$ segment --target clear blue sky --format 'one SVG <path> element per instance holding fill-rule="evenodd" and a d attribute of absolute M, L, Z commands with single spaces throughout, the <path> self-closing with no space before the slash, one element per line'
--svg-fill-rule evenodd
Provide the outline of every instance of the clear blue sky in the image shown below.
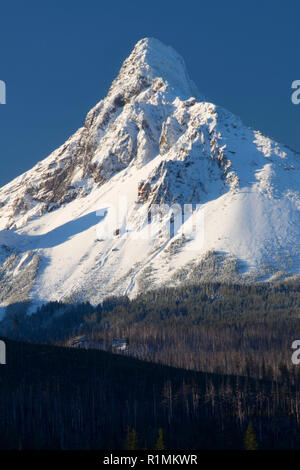
<path fill-rule="evenodd" d="M 7 82 L 7 105 L 0 105 L 0 154 L 1 162 L 0 185 L 4 184 L 42 159 L 61 144 L 83 123 L 86 113 L 105 95 L 121 64 L 138 40 L 147 36 L 155 37 L 175 48 L 184 58 L 191 76 L 200 91 L 210 100 L 227 108 L 241 117 L 245 123 L 254 127 L 300 151 L 300 105 L 296 106 L 291 103 L 291 82 L 300 78 L 299 57 L 300 5 L 299 0 L 250 0 L 204 0 L 131 0 L 97 1 L 14 0 L 0 3 L 0 80 Z"/>

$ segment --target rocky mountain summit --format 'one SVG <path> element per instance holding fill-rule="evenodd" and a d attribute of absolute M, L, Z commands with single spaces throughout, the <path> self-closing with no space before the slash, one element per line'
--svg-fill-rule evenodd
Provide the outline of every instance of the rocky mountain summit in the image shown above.
<path fill-rule="evenodd" d="M 123 64 L 107 95 L 87 115 L 84 125 L 58 149 L 30 170 L 0 189 L 0 303 L 3 313 L 7 305 L 28 302 L 32 311 L 37 305 L 50 300 L 80 301 L 87 300 L 95 304 L 108 295 L 133 295 L 148 288 L 205 280 L 224 280 L 238 282 L 284 279 L 299 275 L 300 245 L 300 157 L 288 148 L 243 125 L 239 118 L 224 109 L 206 101 L 189 77 L 183 59 L 171 48 L 152 38 L 140 40 Z M 198 222 L 202 226 L 197 230 L 190 230 Z M 151 222 L 151 236 L 147 236 Z"/>

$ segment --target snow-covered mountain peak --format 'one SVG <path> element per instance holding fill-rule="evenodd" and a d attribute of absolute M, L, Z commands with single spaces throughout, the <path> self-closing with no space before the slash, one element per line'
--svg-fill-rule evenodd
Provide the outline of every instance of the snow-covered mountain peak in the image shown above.
<path fill-rule="evenodd" d="M 170 92 L 183 99 L 187 99 L 192 96 L 200 97 L 196 87 L 189 77 L 186 68 L 184 61 L 180 55 L 171 47 L 166 45 L 154 38 L 144 38 L 137 43 L 129 56 L 124 62 L 117 78 L 113 83 L 108 95 L 117 93 L 115 92 L 123 93 L 126 101 L 132 96 L 136 96 L 143 90 L 151 85 L 155 79 L 160 79 L 168 85 Z"/>
<path fill-rule="evenodd" d="M 189 78 L 182 58 L 171 48 L 154 39 L 140 40 L 122 66 L 107 95 L 87 115 L 84 125 L 57 150 L 30 170 L 0 189 L 0 306 L 33 300 L 35 304 L 49 300 L 88 301 L 96 303 L 107 295 L 134 294 L 144 289 L 192 281 L 221 279 L 241 280 L 286 278 L 300 273 L 300 157 L 284 146 L 243 125 L 241 120 L 228 111 L 202 99 Z M 174 213 L 187 206 L 194 207 L 194 215 L 204 221 L 200 237 L 185 234 L 186 227 L 195 225 L 188 210 L 175 230 Z M 122 220 L 114 220 L 114 209 L 119 205 L 120 197 L 127 200 L 128 212 Z M 150 218 L 153 228 L 152 237 L 145 236 Z M 107 228 L 113 233 L 111 237 L 104 236 Z M 152 207 L 159 208 L 152 220 Z M 173 222 L 171 233 L 165 228 Z"/>

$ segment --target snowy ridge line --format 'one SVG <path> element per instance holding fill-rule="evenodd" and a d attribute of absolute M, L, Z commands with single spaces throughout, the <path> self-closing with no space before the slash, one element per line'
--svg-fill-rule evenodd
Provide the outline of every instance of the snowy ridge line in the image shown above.
<path fill-rule="evenodd" d="M 0 286 L 0 308 L 24 302 L 32 302 L 31 312 L 38 305 L 49 300 L 88 301 L 95 304 L 108 295 L 135 294 L 146 289 L 183 282 L 218 279 L 240 281 L 287 279 L 300 274 L 300 158 L 293 151 L 243 124 L 240 119 L 228 111 L 205 100 L 189 77 L 183 59 L 171 48 L 152 38 L 140 40 L 123 64 L 107 95 L 87 115 L 84 125 L 57 150 L 30 170 L 0 189 L 0 269 L 4 280 Z M 185 219 L 170 236 L 169 228 L 175 215 L 172 207 L 182 207 L 186 204 L 192 206 L 195 214 L 204 217 L 203 233 L 193 237 L 185 236 Z M 124 221 L 114 220 L 113 208 L 117 206 L 121 194 L 125 196 L 130 210 L 126 217 L 126 230 L 122 229 Z M 151 219 L 151 237 L 146 237 L 145 222 L 154 207 L 160 208 L 157 216 Z M 99 217 L 99 209 L 106 210 L 105 217 Z M 111 237 L 102 236 L 109 229 Z M 163 212 L 164 205 L 171 209 Z"/>

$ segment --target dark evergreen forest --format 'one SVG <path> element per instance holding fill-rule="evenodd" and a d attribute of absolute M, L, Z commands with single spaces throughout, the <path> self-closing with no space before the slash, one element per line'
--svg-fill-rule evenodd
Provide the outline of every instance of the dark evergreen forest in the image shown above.
<path fill-rule="evenodd" d="M 273 285 L 233 285 L 210 283 L 149 291 L 134 299 L 110 297 L 95 307 L 87 303 L 77 305 L 55 302 L 44 304 L 35 314 L 27 316 L 25 306 L 10 307 L 0 329 L 7 342 L 7 365 L 0 367 L 0 420 L 2 449 L 190 449 L 300 449 L 300 367 L 292 363 L 292 343 L 300 337 L 300 284 L 293 282 Z M 113 338 L 126 339 L 129 347 L 121 354 L 112 348 Z M 79 336 L 85 340 L 75 344 L 82 347 L 71 347 Z"/>
<path fill-rule="evenodd" d="M 195 372 L 142 361 L 137 359 L 107 352 L 43 345 L 35 345 L 7 340 L 7 365 L 0 368 L 0 415 L 1 449 L 162 449 L 183 449 L 300 449 L 300 431 L 299 414 L 300 382 L 292 383 L 288 380 L 283 383 L 237 376 Z"/>
<path fill-rule="evenodd" d="M 294 340 L 300 339 L 300 284 L 291 282 L 282 284 L 239 285 L 211 283 L 184 287 L 163 289 L 147 292 L 132 300 L 125 297 L 109 298 L 96 307 L 87 303 L 72 305 L 54 302 L 43 305 L 35 315 L 27 316 L 22 310 L 15 314 L 13 308 L 0 328 L 0 333 L 13 339 L 39 343 L 49 343 L 59 345 L 70 345 L 73 339 L 79 335 L 85 335 L 88 339 L 88 347 L 110 350 L 113 337 L 129 339 L 129 354 L 145 360 L 188 369 L 226 374 L 235 374 L 257 378 L 282 379 L 288 374 L 293 378 L 300 374 L 300 367 L 295 367 L 291 362 L 292 351 L 291 346 Z"/>

